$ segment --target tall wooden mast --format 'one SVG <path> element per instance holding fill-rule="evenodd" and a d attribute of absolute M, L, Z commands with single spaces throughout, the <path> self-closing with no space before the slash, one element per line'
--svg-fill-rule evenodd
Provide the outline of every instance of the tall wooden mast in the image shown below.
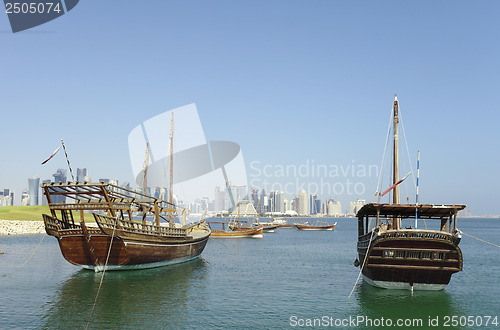
<path fill-rule="evenodd" d="M 397 96 L 396 94 L 393 106 L 394 115 L 393 116 L 394 141 L 393 152 L 393 184 L 396 184 L 399 180 L 399 152 L 398 129 L 398 125 L 399 121 L 398 114 L 398 103 Z M 393 204 L 400 204 L 400 199 L 399 186 L 396 186 L 393 191 Z"/>
<path fill-rule="evenodd" d="M 147 175 L 149 160 L 149 142 L 147 142 L 146 147 L 145 155 L 145 159 L 143 165 L 143 175 L 144 173 L 143 182 L 143 194 L 147 195 Z"/>
<path fill-rule="evenodd" d="M 173 207 L 173 144 L 174 122 L 174 115 L 172 111 L 171 125 L 170 134 L 169 133 L 170 145 L 170 172 L 169 193 L 169 202 L 171 203 L 171 207 Z M 173 212 L 172 210 L 169 214 L 169 223 L 172 227 L 174 222 L 173 217 Z"/>
<path fill-rule="evenodd" d="M 397 96 L 395 93 L 395 97 L 393 107 L 394 114 L 393 115 L 393 128 L 394 134 L 393 157 L 393 185 L 399 181 L 399 152 L 398 129 L 398 125 L 399 121 L 398 114 L 398 103 Z M 395 185 L 393 192 L 393 204 L 400 204 L 400 194 L 399 185 Z M 400 229 L 400 223 L 401 219 L 397 217 L 392 218 L 392 229 Z"/>

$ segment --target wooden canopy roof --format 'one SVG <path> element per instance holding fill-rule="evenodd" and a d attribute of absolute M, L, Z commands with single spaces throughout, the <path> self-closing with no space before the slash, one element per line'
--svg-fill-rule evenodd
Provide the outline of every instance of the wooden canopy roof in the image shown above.
<path fill-rule="evenodd" d="M 47 196 L 49 202 L 49 206 L 54 209 L 62 208 L 67 209 L 104 209 L 108 208 L 121 209 L 139 209 L 151 211 L 155 209 L 159 211 L 172 211 L 175 207 L 171 203 L 137 192 L 104 182 L 98 183 L 59 183 L 41 184 L 41 186 Z M 73 201 L 60 204 L 55 204 L 51 201 L 53 196 L 64 196 Z"/>
<path fill-rule="evenodd" d="M 456 214 L 460 210 L 464 209 L 467 205 L 434 205 L 424 204 L 416 206 L 415 204 L 387 204 L 372 203 L 364 205 L 358 212 L 357 217 L 371 216 L 376 217 L 379 209 L 379 216 L 384 218 L 395 217 L 408 218 L 415 217 L 415 211 L 417 207 L 417 214 L 418 218 L 427 219 L 439 219 L 448 218 Z"/>

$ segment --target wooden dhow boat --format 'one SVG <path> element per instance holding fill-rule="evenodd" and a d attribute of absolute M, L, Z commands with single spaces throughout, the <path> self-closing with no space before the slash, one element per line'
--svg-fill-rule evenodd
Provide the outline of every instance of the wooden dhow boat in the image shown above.
<path fill-rule="evenodd" d="M 239 222 L 233 223 L 222 221 L 208 221 L 209 225 L 215 224 L 217 226 L 222 227 L 217 229 L 211 228 L 212 235 L 211 233 L 211 238 L 263 238 L 263 226 L 256 227 L 250 226 L 241 226 Z"/>
<path fill-rule="evenodd" d="M 441 290 L 448 284 L 452 275 L 462 270 L 462 254 L 458 245 L 461 239 L 461 233 L 457 228 L 457 214 L 466 205 L 418 205 L 418 172 L 417 176 L 417 193 L 416 204 L 400 204 L 399 185 L 404 179 L 399 180 L 398 138 L 398 101 L 396 96 L 393 107 L 393 127 L 394 137 L 393 160 L 393 185 L 381 195 L 393 190 L 393 204 L 373 203 L 365 205 L 357 212 L 358 222 L 358 239 L 357 248 L 359 259 L 355 261 L 355 266 L 360 266 L 364 280 L 373 286 L 390 289 Z M 426 219 L 439 223 L 435 230 L 427 229 Z M 426 229 L 418 229 L 418 219 L 424 222 Z M 403 221 L 410 223 L 408 227 L 403 226 Z"/>
<path fill-rule="evenodd" d="M 270 233 L 274 233 L 278 227 L 277 225 L 271 226 L 273 225 L 263 225 L 263 232 Z"/>
<path fill-rule="evenodd" d="M 48 201 L 51 214 L 43 214 L 46 233 L 57 238 L 63 256 L 68 262 L 96 271 L 153 268 L 187 261 L 197 258 L 203 251 L 211 232 L 207 224 L 203 221 L 188 225 L 175 223 L 170 219 L 165 223 L 160 223 L 160 219 L 168 220 L 163 216 L 176 211 L 172 204 L 144 194 L 106 183 L 77 183 L 41 184 Z M 91 212 L 99 228 L 88 227 L 84 218 L 85 212 Z M 134 215 L 139 215 L 139 222 Z M 152 218 L 152 222 L 146 220 Z"/>
<path fill-rule="evenodd" d="M 337 221 L 333 224 L 319 223 L 310 225 L 310 224 L 305 223 L 303 224 L 296 224 L 295 227 L 300 230 L 320 231 L 332 231 L 335 227 L 337 225 Z"/>

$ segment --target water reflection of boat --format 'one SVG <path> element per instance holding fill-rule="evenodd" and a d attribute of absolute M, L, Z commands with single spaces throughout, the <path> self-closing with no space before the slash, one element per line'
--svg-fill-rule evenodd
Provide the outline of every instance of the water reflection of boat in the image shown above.
<path fill-rule="evenodd" d="M 183 328 L 189 318 L 186 310 L 189 306 L 189 301 L 203 299 L 203 285 L 199 285 L 204 279 L 206 275 L 206 263 L 201 257 L 191 262 L 175 265 L 165 268 L 158 268 L 139 271 L 117 272 L 106 273 L 90 323 L 90 328 L 156 328 L 160 325 L 157 317 L 150 317 L 155 314 L 161 315 L 161 319 L 168 320 L 168 326 L 174 328 Z M 84 328 L 89 318 L 92 306 L 95 300 L 101 276 L 94 273 L 81 270 L 73 274 L 56 290 L 56 294 L 42 307 L 46 312 L 43 318 L 45 326 L 41 327 L 53 329 Z"/>
<path fill-rule="evenodd" d="M 430 327 L 429 321 L 437 316 L 441 317 L 440 325 L 442 325 L 442 316 L 447 315 L 467 315 L 466 311 L 462 310 L 446 290 L 436 291 L 415 291 L 412 295 L 408 291 L 396 290 L 382 290 L 372 286 L 363 281 L 358 287 L 356 294 L 356 298 L 359 310 L 352 310 L 352 315 L 361 315 L 364 319 L 378 320 L 382 317 L 393 320 L 392 326 L 396 326 L 396 320 L 410 320 L 412 324 L 406 324 L 407 327 L 420 328 L 426 328 Z M 370 324 L 363 323 L 359 326 L 370 328 Z"/>

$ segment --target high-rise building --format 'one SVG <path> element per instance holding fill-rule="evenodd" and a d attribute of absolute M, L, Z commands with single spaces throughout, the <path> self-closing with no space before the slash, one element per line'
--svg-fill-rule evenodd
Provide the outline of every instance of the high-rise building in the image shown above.
<path fill-rule="evenodd" d="M 21 196 L 21 205 L 24 206 L 28 206 L 29 204 L 29 196 L 28 191 L 23 191 L 22 195 Z"/>
<path fill-rule="evenodd" d="M 261 203 L 259 212 L 265 212 L 267 211 L 268 201 L 265 190 L 263 189 L 260 196 L 260 203 Z"/>
<path fill-rule="evenodd" d="M 2 191 L 0 191 L 0 207 L 13 205 L 13 193 L 11 193 L 10 189 L 5 189 Z"/>
<path fill-rule="evenodd" d="M 226 196 L 226 192 L 223 190 L 218 186 L 215 187 L 214 206 L 214 211 L 219 212 L 225 210 L 227 207 L 225 203 Z"/>
<path fill-rule="evenodd" d="M 291 205 L 290 209 L 293 211 L 297 212 L 298 215 L 299 205 L 299 197 L 296 197 L 291 200 Z"/>
<path fill-rule="evenodd" d="M 53 174 L 54 179 L 54 183 L 66 183 L 67 181 L 66 170 L 62 169 L 58 169 L 55 174 Z M 65 196 L 60 195 L 56 195 L 51 198 L 51 202 L 54 203 L 58 203 L 65 202 L 66 198 Z"/>
<path fill-rule="evenodd" d="M 274 212 L 276 211 L 275 204 L 275 196 L 276 192 L 272 190 L 269 191 L 268 200 L 268 212 Z"/>
<path fill-rule="evenodd" d="M 14 202 L 14 195 L 15 195 L 13 190 L 7 188 L 3 190 L 3 196 L 4 200 L 3 202 L 3 206 L 12 206 Z"/>
<path fill-rule="evenodd" d="M 39 192 L 40 178 L 38 177 L 32 177 L 28 178 L 29 199 L 29 205 L 33 206 L 34 205 L 39 205 Z"/>
<path fill-rule="evenodd" d="M 45 195 L 43 191 L 42 194 L 42 205 L 48 205 L 48 201 L 46 196 Z M 42 181 L 43 184 L 47 184 L 47 185 L 51 183 L 51 180 L 49 179 L 45 180 Z"/>
<path fill-rule="evenodd" d="M 351 202 L 350 205 L 349 215 L 351 216 L 355 216 L 359 210 L 360 209 L 365 205 L 365 200 L 361 200 L 359 199 L 355 202 Z"/>
<path fill-rule="evenodd" d="M 258 190 L 254 188 L 253 187 L 251 197 L 254 207 L 257 211 L 261 211 L 259 209 L 259 197 Z"/>
<path fill-rule="evenodd" d="M 52 175 L 54 178 L 54 182 L 56 183 L 63 182 L 61 183 L 66 183 L 66 170 L 64 170 L 61 168 L 57 170 L 56 173 L 52 174 Z"/>
<path fill-rule="evenodd" d="M 341 203 L 337 201 L 331 199 L 327 201 L 327 215 L 330 216 L 334 217 L 338 217 L 342 215 Z"/>
<path fill-rule="evenodd" d="M 85 182 L 85 176 L 87 176 L 87 168 L 77 168 L 77 181 L 80 182 Z"/>
<path fill-rule="evenodd" d="M 304 191 L 306 190 L 301 190 L 299 194 L 298 205 L 298 209 L 297 213 L 300 215 L 308 215 L 308 202 L 307 193 Z"/>
<path fill-rule="evenodd" d="M 275 194 L 274 202 L 275 208 L 275 212 L 279 212 L 284 213 L 284 197 L 285 199 L 284 192 L 282 191 L 276 191 Z"/>
<path fill-rule="evenodd" d="M 310 202 L 309 200 L 310 208 L 310 215 L 315 215 L 321 212 L 321 202 L 317 195 L 310 195 Z"/>
<path fill-rule="evenodd" d="M 167 201 L 168 197 L 169 198 L 167 194 L 167 188 L 163 187 L 165 188 L 161 188 L 159 194 L 159 199 L 164 200 L 162 201 Z"/>

